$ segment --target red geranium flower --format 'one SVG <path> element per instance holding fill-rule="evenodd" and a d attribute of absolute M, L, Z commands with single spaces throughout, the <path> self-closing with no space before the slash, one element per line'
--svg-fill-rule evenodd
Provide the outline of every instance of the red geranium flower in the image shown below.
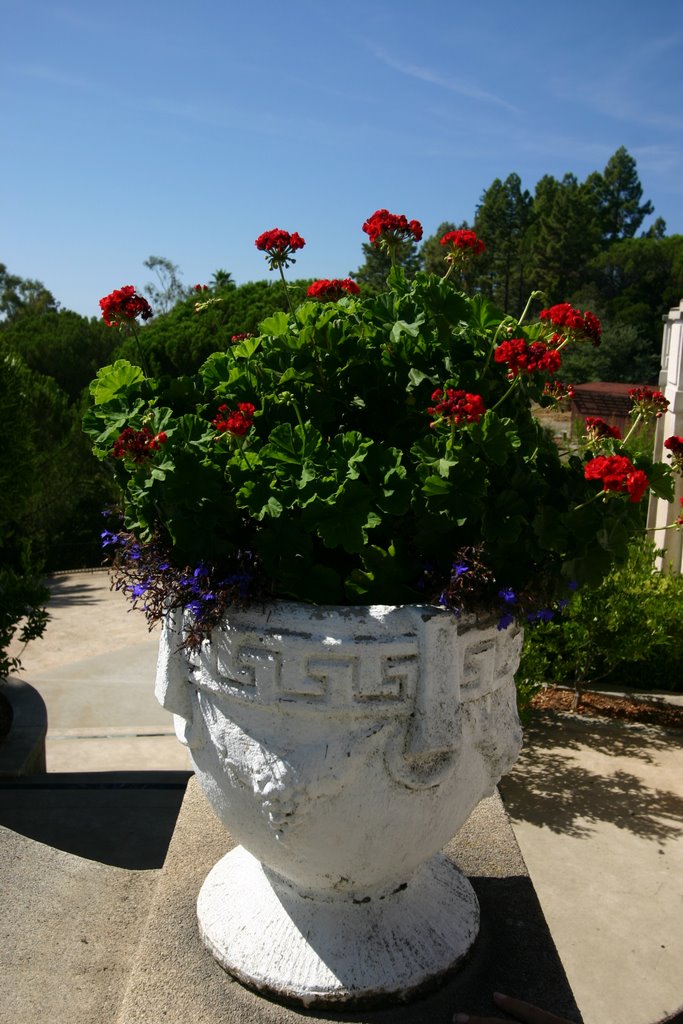
<path fill-rule="evenodd" d="M 114 291 L 100 300 L 100 306 L 105 323 L 109 326 L 118 326 L 132 323 L 139 315 L 144 321 L 154 316 L 151 307 L 145 298 L 137 294 L 134 287 L 130 285 Z"/>
<path fill-rule="evenodd" d="M 566 384 L 559 380 L 552 381 L 548 381 L 544 384 L 543 395 L 552 399 L 558 402 L 568 398 L 573 398 L 574 392 L 573 384 Z"/>
<path fill-rule="evenodd" d="M 296 263 L 291 254 L 304 247 L 306 242 L 297 232 L 291 233 L 277 228 L 262 233 L 255 241 L 256 248 L 265 252 L 270 263 L 271 270 L 277 267 L 286 267 L 291 263 Z"/>
<path fill-rule="evenodd" d="M 231 342 L 235 343 L 251 338 L 255 337 L 254 333 L 248 332 L 242 332 L 231 335 Z"/>
<path fill-rule="evenodd" d="M 671 458 L 673 468 L 677 471 L 683 473 L 683 437 L 677 435 L 673 435 L 664 441 L 664 446 L 670 453 L 669 458 Z"/>
<path fill-rule="evenodd" d="M 438 418 L 431 424 L 432 428 L 439 419 L 449 420 L 456 425 L 463 423 L 478 423 L 486 410 L 483 400 L 480 395 L 468 393 L 459 389 L 448 388 L 445 398 L 442 389 L 437 389 L 432 395 L 432 400 L 436 402 L 435 406 L 427 408 L 427 413 Z"/>
<path fill-rule="evenodd" d="M 631 388 L 628 393 L 633 403 L 631 413 L 640 415 L 645 419 L 656 418 L 660 418 L 663 413 L 667 411 L 670 404 L 661 391 L 653 389 L 647 386 Z"/>
<path fill-rule="evenodd" d="M 112 451 L 112 455 L 115 459 L 129 457 L 134 463 L 142 463 L 147 459 L 167 441 L 167 436 L 165 432 L 161 432 L 156 435 L 146 426 L 138 430 L 128 427 L 123 430 L 115 442 Z"/>
<path fill-rule="evenodd" d="M 561 366 L 561 356 L 559 352 L 550 348 L 544 342 L 534 342 L 528 343 L 524 338 L 514 338 L 501 343 L 494 351 L 494 360 L 499 363 L 505 363 L 508 367 L 508 377 L 515 377 L 520 373 L 544 372 L 555 373 Z"/>
<path fill-rule="evenodd" d="M 622 436 L 619 428 L 615 425 L 608 424 L 605 420 L 600 417 L 586 417 L 585 421 L 587 430 L 591 439 L 596 440 L 607 437 L 611 437 L 615 439 L 620 440 Z"/>
<path fill-rule="evenodd" d="M 423 233 L 422 225 L 416 220 L 408 221 L 404 215 L 391 214 L 386 208 L 374 212 L 362 226 L 362 230 L 367 233 L 372 244 L 377 245 L 383 242 L 390 245 L 395 245 L 397 241 L 411 240 L 420 241 Z"/>
<path fill-rule="evenodd" d="M 587 463 L 584 470 L 585 480 L 602 480 L 604 491 L 625 492 L 629 494 L 631 502 L 635 503 L 641 500 L 649 485 L 648 478 L 642 470 L 637 470 L 629 459 L 624 456 L 598 456 Z"/>
<path fill-rule="evenodd" d="M 485 243 L 478 237 L 474 231 L 466 229 L 458 229 L 447 233 L 440 239 L 440 244 L 452 246 L 454 253 L 470 253 L 474 255 L 481 255 L 485 250 Z"/>
<path fill-rule="evenodd" d="M 357 283 L 349 278 L 344 279 L 321 279 L 314 282 L 307 288 L 307 297 L 314 298 L 324 301 L 337 301 L 346 293 L 350 295 L 356 295 L 360 293 L 360 289 Z"/>
<path fill-rule="evenodd" d="M 236 436 L 244 436 L 252 426 L 255 409 L 253 403 L 243 402 L 238 404 L 237 410 L 231 410 L 224 404 L 219 407 L 218 414 L 211 423 L 220 434 L 226 432 Z"/>
<path fill-rule="evenodd" d="M 595 348 L 599 346 L 601 338 L 601 325 L 599 319 L 590 311 L 583 312 L 574 308 L 568 303 L 561 303 L 541 311 L 539 319 L 548 321 L 554 325 L 563 328 L 565 334 L 569 334 L 573 338 L 580 341 L 586 340 L 591 342 Z M 562 340 L 562 335 L 556 335 L 556 340 Z"/>

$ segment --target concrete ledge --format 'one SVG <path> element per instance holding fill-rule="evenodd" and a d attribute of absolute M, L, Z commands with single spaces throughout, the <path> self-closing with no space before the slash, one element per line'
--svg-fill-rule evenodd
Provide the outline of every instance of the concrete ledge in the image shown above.
<path fill-rule="evenodd" d="M 0 682 L 0 692 L 8 699 L 13 711 L 13 720 L 9 734 L 0 743 L 0 778 L 17 778 L 46 772 L 45 741 L 47 730 L 47 708 L 38 691 L 21 679 L 13 677 Z"/>
<path fill-rule="evenodd" d="M 444 987 L 410 1004 L 350 1013 L 309 1013 L 260 998 L 229 977 L 205 950 L 199 938 L 195 907 L 198 891 L 211 866 L 235 844 L 212 814 L 194 778 L 189 784 L 129 980 L 117 1024 L 228 1024 L 295 1024 L 309 1019 L 383 1024 L 450 1024 L 455 1010 L 477 1013 L 494 1013 L 491 994 L 496 990 L 520 996 L 570 1020 L 582 1021 L 499 796 L 483 801 L 445 851 L 469 877 L 480 901 L 482 920 L 480 935 L 468 964 Z"/>

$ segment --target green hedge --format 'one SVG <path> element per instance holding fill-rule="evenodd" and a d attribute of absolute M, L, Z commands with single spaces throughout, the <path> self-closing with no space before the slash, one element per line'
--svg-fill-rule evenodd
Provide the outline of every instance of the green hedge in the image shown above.
<path fill-rule="evenodd" d="M 598 683 L 620 689 L 683 691 L 683 575 L 655 570 L 656 549 L 650 541 L 642 540 L 632 544 L 627 563 L 609 574 L 596 590 L 576 593 L 566 610 L 550 622 L 541 622 L 527 629 L 521 664 L 517 674 L 520 707 L 524 709 L 544 683 L 558 683 L 582 689 Z"/>

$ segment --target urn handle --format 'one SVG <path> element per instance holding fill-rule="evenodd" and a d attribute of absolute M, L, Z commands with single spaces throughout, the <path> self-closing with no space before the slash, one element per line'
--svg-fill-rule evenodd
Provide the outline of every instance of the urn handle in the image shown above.
<path fill-rule="evenodd" d="M 155 695 L 161 706 L 188 722 L 192 720 L 192 690 L 188 683 L 188 662 L 185 651 L 180 647 L 183 635 L 183 609 L 177 608 L 169 610 L 164 616 L 159 646 L 155 687 Z"/>
<path fill-rule="evenodd" d="M 450 616 L 420 608 L 415 609 L 419 667 L 413 708 L 407 729 L 400 725 L 387 747 L 387 762 L 392 776 L 409 788 L 430 788 L 436 786 L 453 772 L 461 735 L 460 696 L 460 665 L 458 657 L 458 630 Z"/>

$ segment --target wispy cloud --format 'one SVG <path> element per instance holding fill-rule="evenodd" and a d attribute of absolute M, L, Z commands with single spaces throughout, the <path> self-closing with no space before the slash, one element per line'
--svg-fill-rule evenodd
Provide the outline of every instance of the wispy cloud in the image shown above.
<path fill-rule="evenodd" d="M 595 112 L 622 122 L 658 129 L 679 132 L 683 129 L 683 116 L 679 111 L 680 82 L 678 68 L 678 54 L 683 43 L 683 33 L 668 36 L 645 39 L 638 46 L 629 48 L 619 47 L 611 59 L 601 62 L 594 75 L 578 79 L 570 76 L 554 80 L 551 84 L 556 95 L 565 100 L 578 101 Z M 673 70 L 677 77 L 676 85 L 667 92 L 665 82 Z M 668 109 L 664 106 L 668 97 L 670 101 Z M 654 96 L 659 104 L 655 106 Z"/>
<path fill-rule="evenodd" d="M 495 105 L 515 114 L 520 113 L 519 109 L 502 97 L 479 88 L 470 81 L 454 78 L 437 71 L 397 59 L 382 49 L 371 44 L 365 43 L 377 59 L 382 63 L 403 75 L 417 79 L 476 101 Z"/>

